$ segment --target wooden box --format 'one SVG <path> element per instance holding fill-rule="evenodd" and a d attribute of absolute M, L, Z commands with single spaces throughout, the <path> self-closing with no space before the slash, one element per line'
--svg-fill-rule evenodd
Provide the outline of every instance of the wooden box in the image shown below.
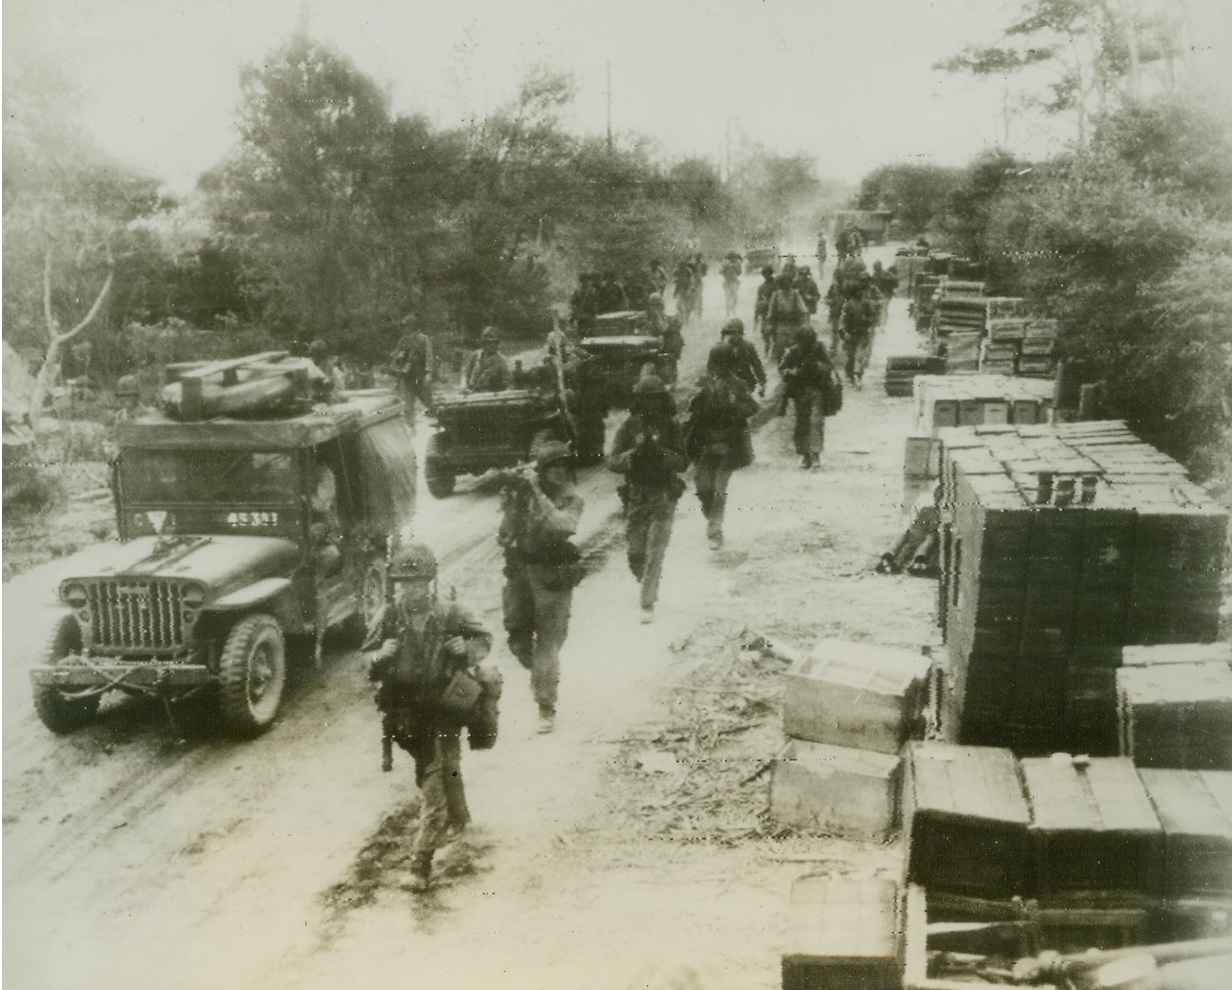
<path fill-rule="evenodd" d="M 782 959 L 782 985 L 785 990 L 898 990 L 902 985 L 899 940 L 901 925 L 897 884 L 888 880 L 856 880 L 811 876 L 798 879 L 792 886 L 788 925 Z"/>
<path fill-rule="evenodd" d="M 1148 666 L 1160 664 L 1219 662 L 1232 666 L 1232 643 L 1225 642 L 1215 643 L 1188 643 L 1145 646 L 1125 646 L 1122 651 L 1121 666 Z"/>
<path fill-rule="evenodd" d="M 770 814 L 779 821 L 804 830 L 880 840 L 890 834 L 897 826 L 897 800 L 900 783 L 900 760 L 898 756 L 799 740 L 788 740 L 776 759 L 772 772 L 770 792 Z"/>
<path fill-rule="evenodd" d="M 1203 770 L 1232 770 L 1232 668 L 1221 661 L 1201 663 L 1183 663 L 1125 667 L 1117 671 L 1120 746 L 1122 755 L 1130 756 L 1139 767 Z"/>
<path fill-rule="evenodd" d="M 1164 836 L 1163 869 L 1160 874 L 1161 884 L 1157 892 L 1162 897 L 1184 899 L 1198 898 L 1232 901 L 1232 772 L 1141 769 L 1139 774 L 1162 825 Z"/>
<path fill-rule="evenodd" d="M 833 639 L 818 641 L 811 656 L 797 661 L 784 676 L 783 723 L 784 733 L 793 738 L 892 754 L 898 754 L 923 706 L 922 688 L 929 666 L 928 658 L 908 650 Z"/>
<path fill-rule="evenodd" d="M 1124 758 L 1075 758 L 1063 753 L 1019 761 L 1033 815 L 1031 830 L 1040 894 L 1045 901 L 1075 896 L 1145 894 L 1155 888 L 1162 849 L 1162 828 L 1132 761 Z"/>
<path fill-rule="evenodd" d="M 988 898 L 1005 898 L 1033 893 L 1031 848 L 1029 835 L 1030 813 L 1012 752 L 1007 749 L 961 746 L 937 742 L 922 742 L 909 745 L 904 760 L 903 818 L 908 882 L 924 885 L 927 889 Z"/>

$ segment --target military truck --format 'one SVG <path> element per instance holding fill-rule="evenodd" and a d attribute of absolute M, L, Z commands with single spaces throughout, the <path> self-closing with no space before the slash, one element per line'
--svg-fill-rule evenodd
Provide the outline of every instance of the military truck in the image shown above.
<path fill-rule="evenodd" d="M 161 413 L 119 424 L 113 483 L 120 541 L 80 552 L 72 575 L 58 586 L 63 610 L 31 675 L 37 715 L 51 731 L 65 734 L 91 721 L 106 693 L 116 691 L 173 701 L 203 692 L 215 693 L 221 722 L 234 734 L 252 736 L 268 729 L 279 712 L 287 679 L 288 659 L 318 658 L 327 630 L 364 631 L 384 603 L 387 550 L 411 521 L 415 505 L 415 454 L 399 400 L 387 391 L 337 394 L 333 403 L 290 415 L 243 418 L 242 407 L 225 416 L 179 419 Z"/>
<path fill-rule="evenodd" d="M 579 376 L 579 390 L 588 402 L 602 408 L 604 416 L 610 408 L 627 408 L 633 387 L 646 363 L 653 365 L 657 373 L 667 381 L 674 381 L 671 355 L 664 348 L 662 338 L 650 333 L 647 313 L 635 311 L 621 311 L 602 315 L 596 318 L 594 331 L 579 342 L 578 347 L 585 357 Z"/>
<path fill-rule="evenodd" d="M 460 474 L 480 475 L 491 469 L 510 467 L 530 460 L 532 446 L 539 440 L 560 440 L 574 444 L 576 440 L 573 422 L 555 386 L 541 388 L 518 388 L 497 392 L 477 392 L 439 401 L 434 411 L 437 430 L 428 440 L 424 468 L 425 484 L 435 498 L 446 498 L 454 492 L 457 478 Z"/>

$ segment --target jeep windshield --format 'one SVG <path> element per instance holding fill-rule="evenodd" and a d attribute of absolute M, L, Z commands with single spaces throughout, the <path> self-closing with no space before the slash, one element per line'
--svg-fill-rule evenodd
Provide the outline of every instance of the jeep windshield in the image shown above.
<path fill-rule="evenodd" d="M 189 450 L 130 450 L 123 451 L 120 461 L 120 482 L 124 500 L 129 503 L 163 505 L 186 505 L 288 504 L 294 501 L 296 490 L 295 467 L 292 452 L 227 451 L 195 449 Z"/>

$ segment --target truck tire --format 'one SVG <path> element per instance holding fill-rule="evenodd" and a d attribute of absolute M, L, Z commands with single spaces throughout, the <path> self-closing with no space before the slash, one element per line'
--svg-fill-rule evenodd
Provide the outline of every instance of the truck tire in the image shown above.
<path fill-rule="evenodd" d="M 48 685 L 34 686 L 34 704 L 38 717 L 49 730 L 57 734 L 64 734 L 75 730 L 89 723 L 97 713 L 101 695 L 95 694 L 84 697 L 75 697 L 59 688 Z M 66 657 L 80 651 L 82 647 L 81 631 L 77 621 L 71 616 L 66 615 L 61 617 L 52 629 L 42 653 L 42 662 L 48 665 L 56 665 Z"/>
<path fill-rule="evenodd" d="M 278 621 L 269 615 L 257 613 L 240 619 L 227 635 L 220 661 L 220 703 L 222 719 L 228 728 L 238 735 L 254 736 L 269 728 L 278 712 L 286 682 L 286 657 L 283 633 Z"/>
<path fill-rule="evenodd" d="M 450 469 L 442 466 L 441 461 L 445 446 L 440 434 L 435 434 L 428 439 L 424 467 L 425 482 L 430 494 L 439 499 L 448 497 L 454 492 L 456 481 L 456 473 Z"/>

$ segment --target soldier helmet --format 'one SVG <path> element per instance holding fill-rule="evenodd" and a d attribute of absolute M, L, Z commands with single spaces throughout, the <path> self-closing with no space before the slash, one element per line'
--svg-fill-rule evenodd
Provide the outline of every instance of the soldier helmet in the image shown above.
<path fill-rule="evenodd" d="M 797 331 L 796 337 L 797 343 L 812 343 L 817 341 L 817 334 L 815 328 L 810 324 L 806 324 Z"/>
<path fill-rule="evenodd" d="M 721 336 L 725 337 L 738 334 L 743 335 L 745 328 L 743 321 L 738 318 L 733 318 L 726 322 L 721 330 Z"/>
<path fill-rule="evenodd" d="M 136 396 L 139 391 L 137 379 L 135 375 L 124 375 L 118 379 L 115 388 L 115 394 L 119 397 L 129 397 Z"/>
<path fill-rule="evenodd" d="M 762 267 L 761 271 L 762 277 L 773 277 L 775 273 L 772 266 L 767 265 Z"/>
<path fill-rule="evenodd" d="M 489 326 L 484 328 L 481 332 L 479 339 L 481 343 L 498 343 L 500 340 L 500 334 L 494 326 Z"/>
<path fill-rule="evenodd" d="M 542 469 L 559 462 L 571 460 L 573 456 L 571 448 L 566 442 L 552 439 L 539 441 L 532 446 L 531 454 L 535 461 L 537 468 Z"/>
<path fill-rule="evenodd" d="M 657 292 L 654 292 L 649 295 L 647 302 L 649 308 L 658 310 L 664 308 L 664 301 L 661 294 Z"/>
<path fill-rule="evenodd" d="M 389 568 L 389 577 L 391 581 L 431 580 L 436 578 L 438 570 L 437 560 L 432 550 L 422 543 L 410 543 L 401 548 L 394 557 Z"/>
<path fill-rule="evenodd" d="M 418 320 L 414 313 L 408 313 L 399 320 L 399 325 L 409 329 L 413 329 L 417 326 Z"/>
<path fill-rule="evenodd" d="M 326 356 L 328 348 L 324 340 L 320 339 L 316 339 L 309 345 L 308 354 L 312 359 L 317 360 Z"/>

